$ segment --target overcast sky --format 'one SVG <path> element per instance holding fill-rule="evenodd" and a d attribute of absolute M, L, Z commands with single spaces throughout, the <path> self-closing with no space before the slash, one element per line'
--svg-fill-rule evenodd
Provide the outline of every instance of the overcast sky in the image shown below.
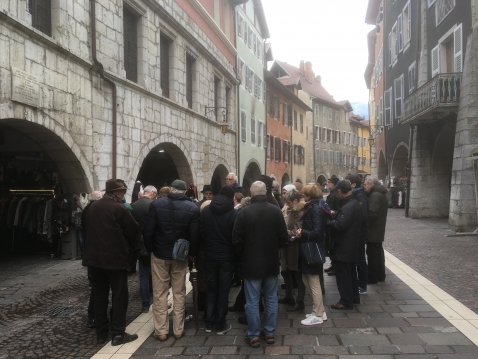
<path fill-rule="evenodd" d="M 331 95 L 338 101 L 347 99 L 351 102 L 368 102 L 368 93 L 363 76 L 367 62 L 368 57 L 366 35 L 373 27 L 365 24 L 365 16 L 368 0 L 262 0 L 271 38 L 273 54 L 275 59 L 286 62 L 298 67 L 301 60 L 312 62 L 313 72 L 322 76 L 322 84 Z"/>

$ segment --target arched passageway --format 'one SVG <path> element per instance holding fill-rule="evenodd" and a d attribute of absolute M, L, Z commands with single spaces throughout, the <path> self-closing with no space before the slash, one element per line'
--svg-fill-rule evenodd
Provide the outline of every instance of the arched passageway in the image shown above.
<path fill-rule="evenodd" d="M 391 177 L 394 177 L 394 186 L 399 186 L 403 182 L 403 178 L 408 174 L 406 169 L 408 161 L 408 148 L 404 144 L 400 144 L 395 150 L 391 166 Z"/>
<path fill-rule="evenodd" d="M 383 181 L 384 185 L 386 185 L 387 169 L 387 165 L 384 153 L 382 152 L 384 151 L 380 151 L 379 159 L 378 164 L 378 179 Z"/>
<path fill-rule="evenodd" d="M 214 194 L 218 194 L 221 188 L 226 185 L 226 178 L 229 172 L 227 168 L 224 165 L 220 164 L 215 168 L 211 181 L 211 185 L 213 188 L 213 192 Z"/>
<path fill-rule="evenodd" d="M 257 162 L 255 160 L 251 160 L 248 164 L 245 171 L 242 182 L 242 186 L 245 190 L 247 195 L 248 193 L 249 195 L 249 190 L 251 185 L 253 182 L 258 180 L 260 175 L 261 175 L 261 171 L 259 166 Z"/>
<path fill-rule="evenodd" d="M 138 173 L 137 180 L 142 182 L 144 186 L 151 185 L 155 186 L 158 190 L 164 186 L 169 186 L 176 179 L 180 179 L 189 184 L 194 182 L 192 173 L 187 159 L 179 147 L 171 143 L 163 143 L 155 146 L 145 158 Z"/>
<path fill-rule="evenodd" d="M 285 172 L 282 177 L 281 182 L 281 188 L 288 184 L 290 184 L 290 178 L 288 173 L 286 172 Z"/>

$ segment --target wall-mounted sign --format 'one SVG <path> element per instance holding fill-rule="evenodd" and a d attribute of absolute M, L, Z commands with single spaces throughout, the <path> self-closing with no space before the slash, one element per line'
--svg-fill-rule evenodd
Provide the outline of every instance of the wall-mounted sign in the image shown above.
<path fill-rule="evenodd" d="M 40 87 L 39 82 L 37 77 L 29 73 L 19 69 L 12 66 L 12 100 L 26 104 L 35 107 L 39 107 L 40 91 Z"/>

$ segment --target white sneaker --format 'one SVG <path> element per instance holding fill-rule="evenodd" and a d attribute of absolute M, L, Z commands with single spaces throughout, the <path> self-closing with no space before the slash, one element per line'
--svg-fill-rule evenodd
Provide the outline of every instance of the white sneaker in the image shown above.
<path fill-rule="evenodd" d="M 301 321 L 301 324 L 304 325 L 310 326 L 313 325 L 322 324 L 323 322 L 322 318 L 321 317 L 317 317 L 314 315 L 310 315 L 309 317 Z"/>
<path fill-rule="evenodd" d="M 327 320 L 327 316 L 325 310 L 322 317 L 321 317 L 323 321 L 326 321 Z M 306 318 L 308 318 L 314 314 L 306 314 Z"/>

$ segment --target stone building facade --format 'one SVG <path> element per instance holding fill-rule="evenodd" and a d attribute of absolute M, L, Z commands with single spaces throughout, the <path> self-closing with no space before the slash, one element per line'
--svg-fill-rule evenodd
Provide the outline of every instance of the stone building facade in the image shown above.
<path fill-rule="evenodd" d="M 23 143 L 22 149 L 8 141 L 3 141 L 0 150 L 23 166 L 21 158 L 28 152 L 31 158 L 34 152 L 51 163 L 66 193 L 88 192 L 94 189 L 102 189 L 107 179 L 112 177 L 123 178 L 131 189 L 137 179 L 144 163 L 148 155 L 160 153 L 165 156 L 150 163 L 152 171 L 155 163 L 171 175 L 161 177 L 159 186 L 176 176 L 199 187 L 214 181 L 224 181 L 227 173 L 236 169 L 237 80 L 235 66 L 236 57 L 233 7 L 228 5 L 216 10 L 209 1 L 141 0 L 101 0 L 51 1 L 51 7 L 42 13 L 42 5 L 50 3 L 40 0 L 7 0 L 0 3 L 0 126 L 2 133 L 18 137 Z M 225 116 L 213 110 L 219 106 L 228 108 Z M 221 134 L 220 127 L 225 121 L 229 126 L 227 133 Z"/>

